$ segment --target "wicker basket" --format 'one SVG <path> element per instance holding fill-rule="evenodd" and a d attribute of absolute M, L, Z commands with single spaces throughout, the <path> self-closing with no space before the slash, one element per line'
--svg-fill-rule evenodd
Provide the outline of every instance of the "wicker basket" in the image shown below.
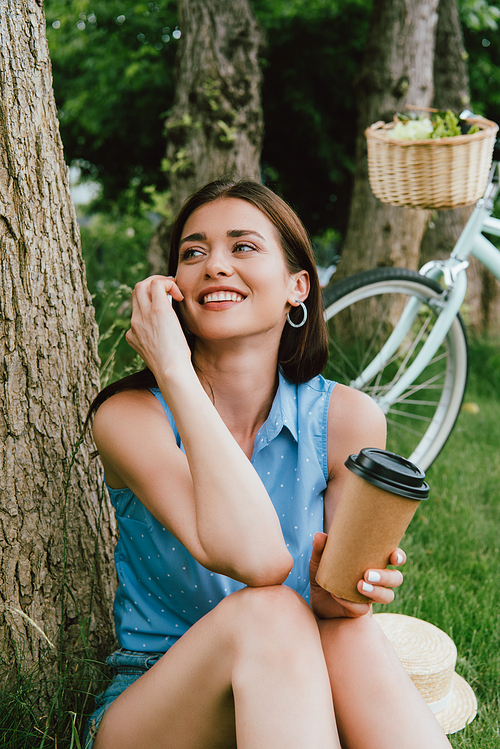
<path fill-rule="evenodd" d="M 377 122 L 364 132 L 367 137 L 369 178 L 372 191 L 382 202 L 397 206 L 442 209 L 473 204 L 482 196 L 487 182 L 498 125 L 484 118 L 476 117 L 465 122 L 479 126 L 480 131 L 471 135 L 463 135 L 446 138 L 413 141 L 390 139 L 386 138 L 386 131 L 394 127 L 394 123 Z"/>

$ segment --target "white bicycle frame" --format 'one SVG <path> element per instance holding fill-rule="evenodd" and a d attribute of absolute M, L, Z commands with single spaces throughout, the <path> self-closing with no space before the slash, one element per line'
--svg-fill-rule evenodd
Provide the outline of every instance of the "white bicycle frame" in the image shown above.
<path fill-rule="evenodd" d="M 495 196 L 499 188 L 499 181 L 494 182 L 495 170 L 500 181 L 500 166 L 496 162 L 491 170 L 488 185 L 484 196 L 478 202 L 449 258 L 443 261 L 430 261 L 419 270 L 420 274 L 437 281 L 442 278 L 445 284 L 442 296 L 429 302 L 438 311 L 438 320 L 412 364 L 395 385 L 376 400 L 385 413 L 389 408 L 420 374 L 435 354 L 446 336 L 464 300 L 467 287 L 466 270 L 469 264 L 468 257 L 473 254 L 500 281 L 500 251 L 482 235 L 483 231 L 500 237 L 500 219 L 491 218 Z M 423 303 L 429 304 L 427 299 L 416 294 L 407 304 L 395 329 L 379 353 L 351 385 L 359 390 L 376 375 L 386 364 L 397 350 L 412 326 Z"/>

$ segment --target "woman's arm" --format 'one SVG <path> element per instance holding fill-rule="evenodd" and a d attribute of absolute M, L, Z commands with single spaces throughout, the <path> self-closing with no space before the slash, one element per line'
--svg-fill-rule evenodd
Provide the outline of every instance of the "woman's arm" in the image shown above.
<path fill-rule="evenodd" d="M 361 392 L 337 383 L 332 392 L 328 416 L 328 461 L 329 477 L 325 497 L 325 532 L 329 529 L 337 506 L 348 471 L 344 464 L 350 454 L 356 454 L 365 447 L 373 447 L 385 449 L 386 441 L 386 423 L 384 414 L 372 398 Z"/>
<path fill-rule="evenodd" d="M 349 455 L 356 454 L 365 447 L 376 447 L 384 449 L 386 440 L 386 425 L 383 413 L 373 400 L 359 391 L 337 384 L 332 393 L 328 418 L 328 454 L 329 478 L 325 496 L 325 532 L 329 529 L 342 494 L 342 489 L 349 470 L 343 465 Z M 370 608 L 368 604 L 357 604 L 336 599 L 315 583 L 315 575 L 326 539 L 326 534 L 317 534 L 314 540 L 311 563 L 312 598 L 314 611 L 321 619 L 337 616 L 358 616 L 367 613 Z M 375 602 L 388 603 L 393 600 L 394 595 L 391 589 L 400 585 L 403 578 L 398 570 L 376 570 L 380 576 L 378 583 L 370 582 L 372 590 L 362 589 L 362 580 L 358 584 L 358 590 Z M 390 563 L 394 565 L 404 563 L 406 557 L 400 549 L 396 549 L 391 556 Z M 365 574 L 364 582 L 368 584 L 369 570 Z"/>
<path fill-rule="evenodd" d="M 165 294 L 180 295 L 172 279 L 156 277 L 136 286 L 131 331 L 126 338 L 155 374 L 159 386 L 172 412 L 183 443 L 186 455 L 177 447 L 172 430 L 159 402 L 149 392 L 129 391 L 113 396 L 101 406 L 94 419 L 94 437 L 108 474 L 130 488 L 153 515 L 183 543 L 198 561 L 206 567 L 252 586 L 277 584 L 286 579 L 292 564 L 273 505 L 258 475 L 220 417 L 201 385 L 191 363 L 189 350 L 177 318 Z"/>

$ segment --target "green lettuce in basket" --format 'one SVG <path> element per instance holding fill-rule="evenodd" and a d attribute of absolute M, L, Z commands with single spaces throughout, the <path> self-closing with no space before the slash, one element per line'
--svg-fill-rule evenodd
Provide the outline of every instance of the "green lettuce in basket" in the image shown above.
<path fill-rule="evenodd" d="M 430 116 L 411 114 L 410 115 L 398 113 L 395 118 L 395 123 L 394 127 L 386 131 L 387 138 L 399 140 L 413 140 L 436 139 L 451 137 L 466 134 L 472 134 L 480 130 L 476 125 L 471 126 L 465 133 L 461 129 L 459 117 L 450 110 L 445 111 L 433 112 Z"/>

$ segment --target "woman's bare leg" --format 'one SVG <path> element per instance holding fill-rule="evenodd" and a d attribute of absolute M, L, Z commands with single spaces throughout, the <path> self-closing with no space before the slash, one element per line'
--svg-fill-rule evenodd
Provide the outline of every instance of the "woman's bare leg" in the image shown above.
<path fill-rule="evenodd" d="M 274 586 L 266 588 L 246 588 L 228 597 L 189 630 L 154 667 L 123 692 L 109 708 L 97 733 L 93 749 L 224 749 L 236 746 L 241 749 L 338 749 L 340 745 L 336 730 L 329 681 L 317 625 L 309 608 L 297 594 L 285 586 Z"/>
<path fill-rule="evenodd" d="M 450 745 L 443 731 L 404 669 L 398 657 L 376 621 L 367 615 L 358 619 L 342 619 L 320 620 L 319 624 L 326 661 L 330 676 L 336 718 L 343 749 L 441 749 L 450 749 Z"/>

